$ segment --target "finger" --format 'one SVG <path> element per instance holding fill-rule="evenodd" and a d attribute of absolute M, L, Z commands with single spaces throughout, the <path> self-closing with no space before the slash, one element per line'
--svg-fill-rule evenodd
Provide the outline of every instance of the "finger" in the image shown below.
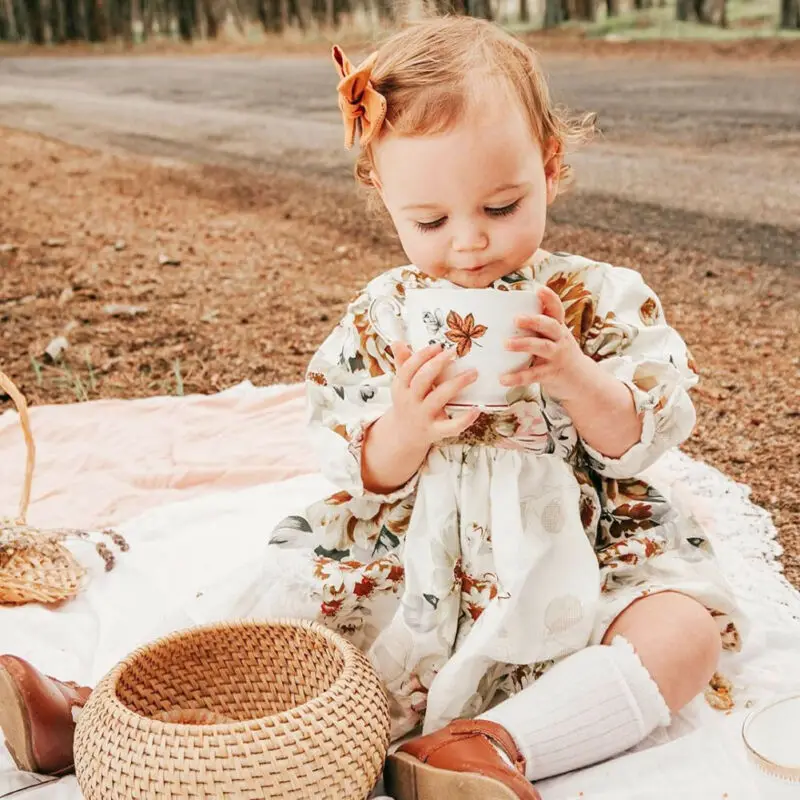
<path fill-rule="evenodd" d="M 425 405 L 432 414 L 438 413 L 462 391 L 467 386 L 474 382 L 478 378 L 478 373 L 476 369 L 470 369 L 442 383 L 432 390 L 425 400 Z"/>
<path fill-rule="evenodd" d="M 556 293 L 548 287 L 539 288 L 538 296 L 542 306 L 541 314 L 554 319 L 563 324 L 565 317 L 565 313 L 562 302 Z"/>
<path fill-rule="evenodd" d="M 562 323 L 551 317 L 543 315 L 537 315 L 533 316 L 525 316 L 517 318 L 516 323 L 519 328 L 525 331 L 535 333 L 542 337 L 555 341 L 561 339 L 565 330 Z"/>
<path fill-rule="evenodd" d="M 456 437 L 461 434 L 476 422 L 481 413 L 479 409 L 471 409 L 471 410 L 458 413 L 457 415 L 445 421 L 435 423 L 434 430 L 437 440 Z"/>
<path fill-rule="evenodd" d="M 445 368 L 456 359 L 458 353 L 453 349 L 446 349 L 429 360 L 418 369 L 415 375 L 411 379 L 410 386 L 412 393 L 420 400 L 426 397 L 429 393 Z"/>
<path fill-rule="evenodd" d="M 510 351 L 527 353 L 538 358 L 546 360 L 552 359 L 556 352 L 558 346 L 556 342 L 550 340 L 537 337 L 524 337 L 520 336 L 509 339 L 506 344 L 506 349 Z"/>
<path fill-rule="evenodd" d="M 442 351 L 441 345 L 430 345 L 412 354 L 397 373 L 398 377 L 402 383 L 408 386 L 419 368 Z"/>
<path fill-rule="evenodd" d="M 391 350 L 395 357 L 396 371 L 404 364 L 408 361 L 412 354 L 410 347 L 405 342 L 399 341 L 391 342 Z"/>
<path fill-rule="evenodd" d="M 503 385 L 511 387 L 516 386 L 527 386 L 532 384 L 541 382 L 544 377 L 544 372 L 541 368 L 533 367 L 527 367 L 518 371 L 507 373 L 501 377 L 500 381 Z"/>

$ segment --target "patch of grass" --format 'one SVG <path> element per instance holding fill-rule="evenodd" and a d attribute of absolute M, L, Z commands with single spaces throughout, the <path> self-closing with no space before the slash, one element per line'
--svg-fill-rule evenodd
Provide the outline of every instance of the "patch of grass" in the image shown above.
<path fill-rule="evenodd" d="M 86 374 L 85 378 L 63 358 L 59 358 L 54 364 L 44 364 L 35 357 L 31 357 L 31 363 L 34 373 L 37 387 L 44 387 L 46 382 L 61 389 L 65 389 L 75 396 L 76 402 L 85 402 L 91 399 L 91 395 L 96 394 L 98 387 L 95 371 L 88 353 L 85 356 Z"/>
<path fill-rule="evenodd" d="M 178 396 L 184 396 L 184 386 L 180 361 L 179 359 L 175 359 L 173 365 L 173 369 L 175 381 L 175 394 Z"/>
<path fill-rule="evenodd" d="M 681 22 L 676 19 L 676 6 L 673 0 L 665 6 L 655 5 L 650 8 L 636 11 L 623 2 L 623 10 L 616 16 L 608 17 L 606 4 L 598 0 L 597 19 L 594 23 L 576 22 L 565 22 L 556 31 L 564 33 L 571 32 L 591 38 L 603 38 L 632 41 L 676 40 L 732 41 L 757 38 L 771 38 L 794 39 L 800 38 L 800 31 L 781 30 L 778 26 L 778 3 L 774 0 L 728 0 L 727 10 L 728 28 L 723 28 L 715 24 L 701 24 L 697 22 Z M 511 21 L 504 25 L 512 34 L 523 35 L 541 31 L 542 19 L 535 19 L 528 23 Z"/>
<path fill-rule="evenodd" d="M 31 358 L 32 368 L 33 368 L 36 380 L 36 384 L 39 388 L 43 386 L 43 366 L 36 358 L 32 356 Z"/>
<path fill-rule="evenodd" d="M 599 8 L 598 20 L 594 23 L 586 24 L 578 23 L 587 37 L 633 40 L 689 40 L 732 41 L 744 39 L 772 37 L 797 38 L 800 32 L 780 30 L 778 26 L 777 4 L 771 0 L 728 0 L 727 12 L 728 28 L 713 24 L 701 24 L 694 21 L 682 22 L 675 19 L 675 4 L 641 10 L 627 10 L 614 17 L 607 17 L 604 6 Z"/>

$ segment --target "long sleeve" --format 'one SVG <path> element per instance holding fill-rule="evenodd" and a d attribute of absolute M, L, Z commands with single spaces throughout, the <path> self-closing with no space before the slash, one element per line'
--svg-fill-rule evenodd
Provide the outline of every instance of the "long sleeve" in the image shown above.
<path fill-rule="evenodd" d="M 306 376 L 310 432 L 322 471 L 336 486 L 353 497 L 382 503 L 395 501 L 410 494 L 416 483 L 416 475 L 389 495 L 378 495 L 367 492 L 363 486 L 361 458 L 365 434 L 371 424 L 386 412 L 391 405 L 391 383 L 394 376 L 394 361 L 389 345 L 375 331 L 369 321 L 368 310 L 373 298 L 380 292 L 394 292 L 395 283 L 386 276 L 371 283 L 351 304 L 342 319 L 311 360 Z"/>
<path fill-rule="evenodd" d="M 605 270 L 597 299 L 593 323 L 582 338 L 583 350 L 605 369 L 627 385 L 633 394 L 636 409 L 642 416 L 642 433 L 639 442 L 618 458 L 609 458 L 583 442 L 583 448 L 589 458 L 592 469 L 606 477 L 622 479 L 631 478 L 654 463 L 663 453 L 683 442 L 692 432 L 697 417 L 688 392 L 698 379 L 691 356 L 680 335 L 666 323 L 660 301 L 636 271 L 600 265 Z"/>

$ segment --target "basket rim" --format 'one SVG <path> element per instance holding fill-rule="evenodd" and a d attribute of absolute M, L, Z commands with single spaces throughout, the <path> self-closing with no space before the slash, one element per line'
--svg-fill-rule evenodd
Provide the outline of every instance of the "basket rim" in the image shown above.
<path fill-rule="evenodd" d="M 362 659 L 374 671 L 370 662 L 359 650 L 340 635 L 315 621 L 302 619 L 281 618 L 273 620 L 253 619 L 244 619 L 193 626 L 160 637 L 137 648 L 116 665 L 100 682 L 107 693 L 106 701 L 116 707 L 115 713 L 126 725 L 132 720 L 148 729 L 156 728 L 160 731 L 179 733 L 194 729 L 208 734 L 250 729 L 257 726 L 265 720 L 273 720 L 277 726 L 290 722 L 290 714 L 308 712 L 323 706 L 346 685 L 356 668 L 356 662 Z M 313 632 L 322 636 L 340 652 L 344 660 L 342 672 L 328 689 L 302 704 L 278 713 L 250 719 L 208 724 L 175 723 L 156 720 L 133 711 L 118 698 L 117 687 L 122 672 L 144 653 L 156 647 L 195 635 L 224 630 L 255 627 L 289 627 Z M 385 692 L 382 683 L 375 672 L 377 685 Z"/>

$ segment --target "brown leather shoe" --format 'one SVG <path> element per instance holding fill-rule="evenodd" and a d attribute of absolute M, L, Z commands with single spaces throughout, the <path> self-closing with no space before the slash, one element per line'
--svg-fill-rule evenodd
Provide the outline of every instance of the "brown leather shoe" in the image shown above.
<path fill-rule="evenodd" d="M 519 752 L 511 736 L 501 725 L 485 720 L 456 720 L 438 732 L 416 738 L 404 744 L 388 758 L 385 771 L 386 791 L 396 800 L 541 800 L 540 795 L 525 777 L 525 759 Z M 504 751 L 514 766 L 510 766 L 497 752 L 495 745 Z"/>
<path fill-rule="evenodd" d="M 27 662 L 15 656 L 1 655 L 0 660 L 0 728 L 4 733 L 7 747 L 14 761 L 21 770 L 42 774 L 59 775 L 71 772 L 73 768 L 73 742 L 75 726 L 74 709 L 83 708 L 92 690 L 67 682 L 62 682 L 44 675 Z"/>

